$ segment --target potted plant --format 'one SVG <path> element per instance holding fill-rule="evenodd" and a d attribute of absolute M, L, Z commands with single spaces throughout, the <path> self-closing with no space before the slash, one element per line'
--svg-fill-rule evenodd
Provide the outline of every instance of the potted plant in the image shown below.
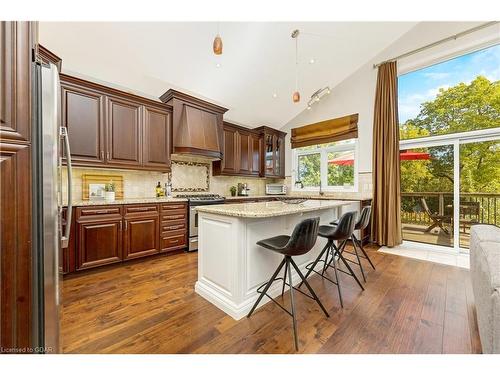
<path fill-rule="evenodd" d="M 236 186 L 231 186 L 230 189 L 231 196 L 234 196 L 232 197 L 236 196 L 237 189 Z"/>
<path fill-rule="evenodd" d="M 105 201 L 109 202 L 113 202 L 115 199 L 115 184 L 113 181 L 109 181 L 111 182 L 105 184 Z"/>

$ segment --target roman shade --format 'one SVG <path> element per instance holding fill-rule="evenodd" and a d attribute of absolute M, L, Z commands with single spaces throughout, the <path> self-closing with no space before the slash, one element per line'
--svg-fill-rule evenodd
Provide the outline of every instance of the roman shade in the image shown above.
<path fill-rule="evenodd" d="M 344 140 L 353 138 L 357 138 L 358 134 L 357 124 L 358 122 L 358 113 L 346 116 L 328 120 L 292 129 L 291 134 L 291 147 L 295 148 Z"/>

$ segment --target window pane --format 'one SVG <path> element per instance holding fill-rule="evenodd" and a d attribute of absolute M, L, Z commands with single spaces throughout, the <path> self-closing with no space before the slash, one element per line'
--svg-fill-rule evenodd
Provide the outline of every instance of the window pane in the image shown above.
<path fill-rule="evenodd" d="M 500 109 L 498 98 L 500 94 L 500 84 L 498 67 L 500 66 L 500 45 L 491 47 L 462 56 L 412 72 L 402 75 L 398 79 L 398 100 L 400 131 L 400 139 L 409 139 L 437 135 L 450 134 L 499 127 Z"/>
<path fill-rule="evenodd" d="M 354 149 L 349 151 L 339 152 L 329 152 L 327 156 L 328 156 L 327 181 L 328 186 L 333 186 L 348 187 L 350 188 L 354 186 Z"/>
<path fill-rule="evenodd" d="M 321 158 L 319 153 L 314 153 L 316 154 L 302 155 L 298 156 L 298 180 L 302 183 L 304 187 L 319 187 L 320 183 L 320 164 Z"/>

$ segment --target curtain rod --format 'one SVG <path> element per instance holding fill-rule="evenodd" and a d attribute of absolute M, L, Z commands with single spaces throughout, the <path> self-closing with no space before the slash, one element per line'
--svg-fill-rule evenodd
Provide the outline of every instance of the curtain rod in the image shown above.
<path fill-rule="evenodd" d="M 477 31 L 499 23 L 499 21 L 491 21 L 493 22 L 488 22 L 475 27 L 464 31 L 429 44 L 416 49 L 397 56 L 393 58 L 389 59 L 373 65 L 374 69 L 387 62 L 392 62 L 412 55 L 441 44 L 461 37 Z"/>

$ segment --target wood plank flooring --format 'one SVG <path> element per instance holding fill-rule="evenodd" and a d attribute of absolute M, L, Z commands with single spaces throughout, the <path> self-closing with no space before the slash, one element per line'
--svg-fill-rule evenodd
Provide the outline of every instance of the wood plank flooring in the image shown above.
<path fill-rule="evenodd" d="M 64 352 L 71 353 L 294 353 L 291 318 L 271 302 L 258 309 L 250 319 L 245 318 L 235 321 L 193 291 L 197 275 L 197 253 L 180 253 L 92 271 L 63 279 L 62 341 Z M 376 247 L 368 247 L 369 253 L 377 268 L 375 272 L 366 264 L 367 277 L 366 290 L 362 293 L 350 276 L 342 275 L 344 308 L 340 308 L 336 287 L 316 276 L 311 278 L 311 284 L 331 315 L 327 319 L 315 302 L 299 294 L 295 294 L 298 313 L 299 353 L 481 353 L 469 272 L 464 269 L 376 252 Z M 285 292 L 284 303 L 289 304 L 289 294 Z"/>

